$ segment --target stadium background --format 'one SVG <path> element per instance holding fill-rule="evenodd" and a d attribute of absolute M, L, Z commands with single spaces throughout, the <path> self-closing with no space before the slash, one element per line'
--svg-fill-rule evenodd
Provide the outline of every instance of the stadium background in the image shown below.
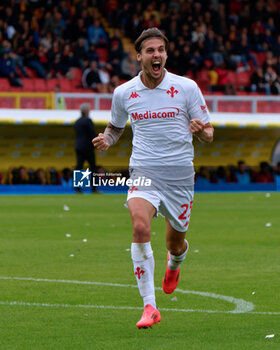
<path fill-rule="evenodd" d="M 64 168 L 75 169 L 74 135 L 71 123 L 53 119 L 40 120 L 40 109 L 77 110 L 76 119 L 79 115 L 79 105 L 83 102 L 89 102 L 94 111 L 107 110 L 107 117 L 95 122 L 97 132 L 102 131 L 110 117 L 111 94 L 116 86 L 136 75 L 139 69 L 135 60 L 133 41 L 143 29 L 153 26 L 161 28 L 170 39 L 169 57 L 166 68 L 171 71 L 195 79 L 205 95 L 209 110 L 229 116 L 224 125 L 213 122 L 216 128 L 214 144 L 205 146 L 195 141 L 195 165 L 198 173 L 201 166 L 207 167 L 206 178 L 210 183 L 231 182 L 230 174 L 236 167 L 239 160 L 245 161 L 253 182 L 269 182 L 273 180 L 251 175 L 261 171 L 259 166 L 262 161 L 268 163 L 268 170 L 274 181 L 279 174 L 279 155 L 272 153 L 277 151 L 280 121 L 275 118 L 280 113 L 279 90 L 280 34 L 278 25 L 280 8 L 279 1 L 164 1 L 160 2 L 146 1 L 140 3 L 117 1 L 49 1 L 46 6 L 40 0 L 29 2 L 4 2 L 0 9 L 1 24 L 0 109 L 16 109 L 18 113 L 10 117 L 1 112 L 0 129 L 1 184 L 12 184 L 14 174 L 20 166 L 26 167 L 25 183 L 50 183 L 50 169 L 58 172 L 58 180 Z M 97 152 L 97 165 L 108 170 L 123 170 L 127 168 L 131 145 L 131 130 L 128 128 L 118 144 L 107 153 Z M 263 113 L 263 122 L 254 122 L 244 114 L 244 122 L 236 122 L 232 113 Z M 36 120 L 18 120 L 25 109 L 35 109 L 39 112 Z M 34 175 L 42 167 L 43 179 L 35 180 Z M 268 113 L 274 114 L 274 122 L 264 126 L 269 117 Z M 263 73 L 261 78 L 255 75 L 259 68 Z M 95 112 L 91 114 L 95 121 Z M 33 176 L 31 181 L 28 171 Z"/>

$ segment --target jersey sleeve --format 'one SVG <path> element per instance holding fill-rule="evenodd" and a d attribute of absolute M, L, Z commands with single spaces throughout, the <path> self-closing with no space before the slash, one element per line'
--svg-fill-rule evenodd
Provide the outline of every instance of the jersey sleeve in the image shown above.
<path fill-rule="evenodd" d="M 196 118 L 201 120 L 204 124 L 210 122 L 210 115 L 204 98 L 199 87 L 198 87 L 196 83 L 193 89 L 193 91 L 192 96 L 189 101 L 188 109 L 188 113 L 190 117 L 191 120 Z"/>
<path fill-rule="evenodd" d="M 110 123 L 114 126 L 118 128 L 124 128 L 128 119 L 128 114 L 123 105 L 123 100 L 121 92 L 118 88 L 114 90 L 112 102 L 111 117 Z"/>

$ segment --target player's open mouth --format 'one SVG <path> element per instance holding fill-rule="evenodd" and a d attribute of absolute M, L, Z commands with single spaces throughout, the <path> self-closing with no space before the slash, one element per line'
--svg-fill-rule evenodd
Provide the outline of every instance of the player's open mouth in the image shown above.
<path fill-rule="evenodd" d="M 153 63 L 152 64 L 152 68 L 154 72 L 156 72 L 160 71 L 161 64 L 159 63 L 161 62 L 155 62 Z"/>

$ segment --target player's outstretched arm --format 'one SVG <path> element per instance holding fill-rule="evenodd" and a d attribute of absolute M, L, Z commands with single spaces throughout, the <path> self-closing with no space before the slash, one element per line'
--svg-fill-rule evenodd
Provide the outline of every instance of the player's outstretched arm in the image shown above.
<path fill-rule="evenodd" d="M 118 141 L 124 130 L 124 128 L 118 128 L 114 126 L 110 123 L 108 123 L 108 124 L 104 132 L 105 133 L 99 133 L 99 135 L 92 140 L 93 145 L 99 150 L 102 151 L 106 151 L 109 147 L 113 145 Z"/>
<path fill-rule="evenodd" d="M 189 129 L 192 133 L 194 135 L 202 142 L 209 143 L 213 142 L 214 133 L 214 129 L 210 123 L 205 124 L 199 119 L 192 119 L 190 123 Z"/>

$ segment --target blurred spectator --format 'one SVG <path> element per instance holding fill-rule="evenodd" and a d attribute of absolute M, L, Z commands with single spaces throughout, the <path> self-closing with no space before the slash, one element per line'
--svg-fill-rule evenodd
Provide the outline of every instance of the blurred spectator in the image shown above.
<path fill-rule="evenodd" d="M 278 191 L 280 188 L 280 162 L 278 162 L 275 169 L 274 176 L 275 176 L 275 180 L 277 184 L 278 188 L 277 186 Z"/>
<path fill-rule="evenodd" d="M 62 53 L 60 56 L 60 66 L 59 66 L 61 74 L 69 79 L 72 79 L 73 77 L 70 68 L 74 66 L 74 57 L 73 53 L 69 44 L 66 44 L 63 49 Z"/>
<path fill-rule="evenodd" d="M 46 175 L 43 169 L 41 168 L 40 168 L 36 170 L 36 181 L 35 183 L 39 185 L 46 185 L 47 183 L 46 179 Z"/>
<path fill-rule="evenodd" d="M 88 41 L 90 45 L 92 44 L 99 47 L 106 47 L 106 46 L 108 39 L 107 33 L 106 33 L 101 24 L 100 20 L 96 19 L 95 19 L 92 24 L 88 28 Z"/>
<path fill-rule="evenodd" d="M 94 61 L 99 62 L 99 57 L 97 52 L 96 49 L 95 45 L 91 44 L 89 48 L 89 51 L 87 53 L 87 59 L 90 61 Z"/>
<path fill-rule="evenodd" d="M 111 47 L 113 42 L 118 42 L 118 46 L 123 53 L 123 45 L 121 37 L 121 32 L 119 28 L 115 28 L 114 33 L 114 34 L 111 38 L 110 36 L 109 43 L 109 47 Z"/>
<path fill-rule="evenodd" d="M 71 29 L 69 30 L 68 34 L 67 34 L 71 41 L 71 42 L 75 42 L 80 38 L 87 40 L 88 36 L 87 26 L 86 26 L 84 21 L 82 18 L 78 18 L 77 20 L 72 22 L 70 26 Z"/>
<path fill-rule="evenodd" d="M 24 58 L 24 64 L 28 67 L 35 70 L 38 76 L 42 78 L 46 78 L 46 73 L 44 68 L 40 61 L 39 62 L 38 50 L 30 44 L 30 40 L 26 40 L 23 45 L 24 45 L 22 49 L 20 51 L 21 54 Z"/>
<path fill-rule="evenodd" d="M 121 64 L 124 54 L 124 53 L 121 46 L 120 45 L 118 40 L 115 40 L 111 42 L 111 45 L 109 49 L 109 62 L 113 69 L 113 74 L 118 74 L 116 75 L 121 76 Z"/>
<path fill-rule="evenodd" d="M 250 171 L 248 167 L 246 165 L 244 161 L 240 160 L 238 163 L 236 171 L 235 170 L 234 175 L 235 177 L 237 182 L 241 184 L 248 184 L 251 182 Z"/>
<path fill-rule="evenodd" d="M 264 77 L 267 82 L 268 86 L 269 84 L 271 94 L 276 95 L 278 95 L 280 92 L 280 82 L 278 77 L 273 67 L 269 66 L 268 66 L 264 74 Z"/>
<path fill-rule="evenodd" d="M 12 177 L 11 182 L 13 185 L 19 185 L 28 184 L 28 175 L 25 167 L 23 166 L 18 167 L 20 168 L 16 168 L 12 169 L 11 173 Z"/>
<path fill-rule="evenodd" d="M 274 182 L 274 178 L 272 169 L 270 165 L 266 162 L 261 162 L 260 165 L 260 171 L 254 174 L 253 182 L 260 183 L 270 183 Z"/>
<path fill-rule="evenodd" d="M 67 187 L 71 187 L 73 186 L 72 171 L 68 168 L 64 168 L 62 171 L 62 176 L 59 180 L 62 186 Z"/>
<path fill-rule="evenodd" d="M 160 23 L 160 14 L 158 10 L 157 12 L 156 5 L 156 1 L 151 1 L 147 6 L 146 10 L 143 11 L 144 23 L 143 28 L 152 28 L 149 26 L 145 26 L 145 23 L 148 23 L 152 18 L 154 25 L 151 26 L 153 27 L 157 27 Z"/>
<path fill-rule="evenodd" d="M 206 168 L 207 167 L 201 166 L 198 173 L 196 175 L 196 179 L 195 181 L 196 185 L 206 185 L 210 184 L 209 175 L 208 169 Z"/>
<path fill-rule="evenodd" d="M 83 73 L 82 80 L 83 87 L 87 88 L 91 88 L 93 90 L 97 92 L 102 92 L 102 84 L 99 73 L 97 63 L 96 61 L 91 61 L 89 67 L 85 69 Z"/>
<path fill-rule="evenodd" d="M 36 184 L 36 173 L 33 168 L 29 168 L 31 169 L 28 169 L 28 183 L 31 184 Z"/>
<path fill-rule="evenodd" d="M 85 67 L 85 62 L 87 59 L 87 51 L 88 53 L 87 43 L 85 39 L 81 37 L 80 37 L 77 42 L 74 48 L 73 61 L 73 62 L 76 67 L 80 67 L 83 71 Z"/>
<path fill-rule="evenodd" d="M 105 93 L 109 92 L 108 91 L 108 86 L 110 82 L 110 76 L 109 71 L 111 70 L 111 66 L 102 62 L 100 62 L 98 68 L 98 72 L 101 83 L 100 92 Z"/>
<path fill-rule="evenodd" d="M 120 85 L 120 78 L 116 75 L 112 75 L 110 81 L 108 88 L 108 92 L 111 93 L 113 93 L 116 87 Z"/>
<path fill-rule="evenodd" d="M 52 185 L 56 185 L 59 184 L 59 176 L 57 171 L 56 168 L 52 167 L 49 170 L 48 168 L 47 175 L 47 180 L 48 184 Z"/>
<path fill-rule="evenodd" d="M 23 61 L 23 57 L 22 57 L 13 51 L 11 43 L 7 40 L 3 40 L 2 45 L 3 49 L 2 53 L 7 52 L 12 62 L 14 72 L 17 68 L 18 67 L 20 71 L 25 77 L 29 77 L 24 66 Z"/>
<path fill-rule="evenodd" d="M 218 90 L 222 91 L 227 95 L 232 95 L 236 94 L 235 87 L 231 84 L 230 84 L 228 76 L 228 72 L 226 69 L 224 64 L 223 64 L 215 69 L 218 75 L 218 82 L 217 86 Z"/>
<path fill-rule="evenodd" d="M 216 183 L 223 184 L 227 183 L 228 181 L 226 172 L 226 168 L 222 166 L 219 166 L 216 171 L 216 175 L 215 177 Z"/>
<path fill-rule="evenodd" d="M 0 185 L 3 184 L 4 184 L 5 178 L 3 173 L 1 171 L 0 174 Z"/>
<path fill-rule="evenodd" d="M 134 57 L 134 55 L 130 52 L 129 52 L 122 61 L 121 64 L 122 78 L 128 80 L 136 76 L 138 73 L 140 69 L 139 63 L 137 61 Z"/>
<path fill-rule="evenodd" d="M 218 79 L 218 74 L 214 67 L 213 66 L 209 69 L 208 73 L 209 79 L 209 86 L 210 92 L 214 92 L 217 91 Z"/>
<path fill-rule="evenodd" d="M 270 95 L 270 86 L 266 79 L 265 78 L 263 72 L 263 68 L 261 67 L 257 67 L 256 71 L 252 74 L 251 79 L 251 84 L 250 86 L 251 92 L 255 92 L 266 93 L 266 95 Z"/>
<path fill-rule="evenodd" d="M 11 85 L 13 86 L 22 87 L 23 85 L 16 71 L 12 60 L 9 56 L 9 51 L 6 49 L 5 49 L 0 60 L 0 75 L 9 79 Z"/>

